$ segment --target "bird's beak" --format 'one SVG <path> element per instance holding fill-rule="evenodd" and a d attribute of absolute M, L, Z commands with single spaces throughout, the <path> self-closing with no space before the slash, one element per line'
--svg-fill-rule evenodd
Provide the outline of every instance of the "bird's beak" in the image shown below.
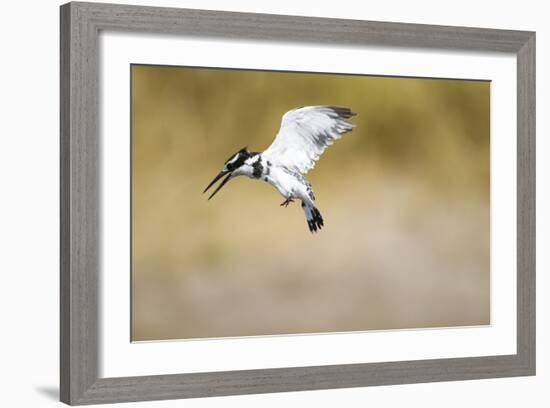
<path fill-rule="evenodd" d="M 205 189 L 203 192 L 203 194 L 208 190 L 221 178 L 225 175 L 227 174 L 228 175 L 218 186 L 210 196 L 208 199 L 209 200 L 228 182 L 231 177 L 232 173 L 231 172 L 222 170 L 210 183 Z"/>

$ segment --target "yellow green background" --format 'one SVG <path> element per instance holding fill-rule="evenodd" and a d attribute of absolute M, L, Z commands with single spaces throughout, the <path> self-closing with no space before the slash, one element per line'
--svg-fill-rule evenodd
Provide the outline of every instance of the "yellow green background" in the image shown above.
<path fill-rule="evenodd" d="M 474 81 L 320 74 L 133 65 L 131 69 L 132 95 L 132 341 L 193 338 L 481 325 L 489 323 L 489 292 L 490 82 Z M 283 114 L 294 107 L 321 104 L 341 105 L 354 109 L 356 129 L 330 147 L 307 177 L 314 187 L 318 207 L 325 218 L 325 229 L 312 236 L 297 202 L 281 209 L 282 196 L 270 185 L 241 177 L 228 183 L 210 202 L 202 192 L 230 155 L 246 145 L 253 151 L 262 151 L 274 140 Z"/>

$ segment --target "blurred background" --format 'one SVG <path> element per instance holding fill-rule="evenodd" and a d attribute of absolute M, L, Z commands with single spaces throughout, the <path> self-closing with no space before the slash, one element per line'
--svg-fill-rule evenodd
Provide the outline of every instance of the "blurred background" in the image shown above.
<path fill-rule="evenodd" d="M 474 81 L 297 73 L 132 65 L 132 341 L 150 340 L 483 325 L 490 324 L 490 160 L 490 82 Z M 310 234 L 298 200 L 285 209 L 278 205 L 284 200 L 272 186 L 242 177 L 229 182 L 210 202 L 202 192 L 230 156 L 245 145 L 252 151 L 263 151 L 275 138 L 283 113 L 298 106 L 321 104 L 344 105 L 356 112 L 356 129 L 331 146 L 307 176 L 315 191 L 318 207 L 325 218 L 325 227 L 319 234 Z"/>

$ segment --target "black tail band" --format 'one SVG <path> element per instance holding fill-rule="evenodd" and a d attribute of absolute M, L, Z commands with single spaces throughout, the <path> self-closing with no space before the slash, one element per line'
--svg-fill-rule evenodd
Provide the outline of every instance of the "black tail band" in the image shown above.
<path fill-rule="evenodd" d="M 306 205 L 302 203 L 302 207 L 304 207 L 306 218 L 310 232 L 314 233 L 321 229 L 324 225 L 324 221 L 322 216 L 318 209 L 312 206 Z"/>

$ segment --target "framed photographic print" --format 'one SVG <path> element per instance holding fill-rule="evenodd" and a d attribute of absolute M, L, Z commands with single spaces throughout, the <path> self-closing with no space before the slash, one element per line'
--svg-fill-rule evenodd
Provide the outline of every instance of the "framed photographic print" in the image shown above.
<path fill-rule="evenodd" d="M 69 404 L 89 404 L 535 375 L 535 34 L 531 32 L 71 2 L 61 7 L 61 400 Z"/>

